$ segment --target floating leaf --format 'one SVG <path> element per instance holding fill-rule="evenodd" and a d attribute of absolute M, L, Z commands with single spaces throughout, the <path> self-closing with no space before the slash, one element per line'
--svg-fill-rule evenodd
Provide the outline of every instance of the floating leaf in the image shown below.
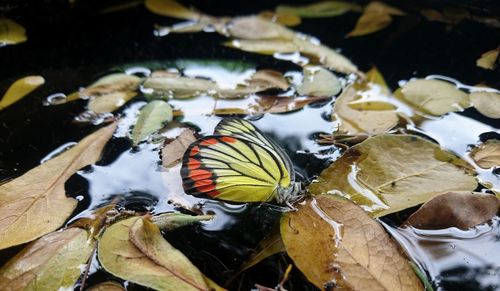
<path fill-rule="evenodd" d="M 439 116 L 449 112 L 458 111 L 470 106 L 468 95 L 460 90 L 455 86 L 447 82 L 439 80 L 421 79 L 417 79 L 408 82 L 401 88 L 396 91 L 395 95 L 402 99 L 417 109 L 430 114 Z"/>
<path fill-rule="evenodd" d="M 405 258 L 380 224 L 371 218 L 358 206 L 346 199 L 331 195 L 320 195 L 297 206 L 298 211 L 285 213 L 281 220 L 281 234 L 287 253 L 310 282 L 320 289 L 327 289 L 329 285 L 340 289 L 359 290 L 423 290 L 422 285 Z"/>
<path fill-rule="evenodd" d="M 392 21 L 391 15 L 404 15 L 405 13 L 398 9 L 387 5 L 381 2 L 373 1 L 368 4 L 364 9 L 363 13 L 358 20 L 354 29 L 354 30 L 348 33 L 347 37 L 360 36 L 370 34 L 381 30 L 388 26 Z"/>
<path fill-rule="evenodd" d="M 156 14 L 168 17 L 193 20 L 199 19 L 202 15 L 200 13 L 190 9 L 173 0 L 146 0 L 145 3 L 147 9 Z"/>
<path fill-rule="evenodd" d="M 121 285 L 118 283 L 110 281 L 105 281 L 107 282 L 100 283 L 91 287 L 88 289 L 86 290 L 93 291 L 125 291 L 125 290 L 122 285 Z"/>
<path fill-rule="evenodd" d="M 0 17 L 0 47 L 6 45 L 10 45 L 24 42 L 28 39 L 25 34 L 26 32 L 25 28 L 19 24 L 9 19 Z"/>
<path fill-rule="evenodd" d="M 52 159 L 29 171 L 20 177 L 0 186 L 0 249 L 28 242 L 60 227 L 71 214 L 76 207 L 77 201 L 65 195 L 64 182 L 79 169 L 98 160 L 104 146 L 111 137 L 116 127 L 115 123 L 93 133 L 82 140 L 72 148 Z"/>
<path fill-rule="evenodd" d="M 442 229 L 452 227 L 456 227 L 465 230 L 487 221 L 494 217 L 499 210 L 500 200 L 493 195 L 474 192 L 448 192 L 436 196 L 424 204 L 414 213 L 409 217 L 405 223 L 419 229 Z"/>
<path fill-rule="evenodd" d="M 476 66 L 486 69 L 493 70 L 495 69 L 497 60 L 500 52 L 500 47 L 495 49 L 486 52 L 482 54 L 480 58 L 476 60 Z"/>
<path fill-rule="evenodd" d="M 289 84 L 287 80 L 280 72 L 272 70 L 264 69 L 266 70 L 259 70 L 254 73 L 248 82 L 248 86 L 252 88 L 266 89 L 277 88 L 282 90 L 286 90 L 289 88 Z"/>
<path fill-rule="evenodd" d="M 241 268 L 239 272 L 246 270 L 254 266 L 263 260 L 273 255 L 278 253 L 285 252 L 285 247 L 281 238 L 281 234 L 277 228 L 276 231 L 272 232 L 269 236 L 265 237 L 259 244 L 256 251 L 252 255 L 247 261 Z"/>
<path fill-rule="evenodd" d="M 177 228 L 193 224 L 198 222 L 211 220 L 216 216 L 212 215 L 196 215 L 196 216 L 179 213 L 164 213 L 162 214 L 156 215 L 152 217 L 152 222 L 159 227 L 162 231 L 168 231 L 173 230 Z"/>
<path fill-rule="evenodd" d="M 283 12 L 274 12 L 266 10 L 260 13 L 259 12 L 259 16 L 267 19 L 271 21 L 279 23 L 286 26 L 294 26 L 299 25 L 302 21 L 299 15 Z"/>
<path fill-rule="evenodd" d="M 94 241 L 90 239 L 87 231 L 79 228 L 72 227 L 62 231 L 49 233 L 30 244 L 14 257 L 7 262 L 0 270 L 0 290 L 59 290 L 67 288 L 73 288 L 74 284 L 81 275 L 81 265 L 86 264 L 92 252 L 94 245 Z"/>
<path fill-rule="evenodd" d="M 337 94 L 341 91 L 342 87 L 341 83 L 335 75 L 329 71 L 321 67 L 315 66 L 306 66 L 303 71 L 303 79 L 302 83 L 297 87 L 297 91 L 300 95 L 313 96 L 332 96 Z"/>
<path fill-rule="evenodd" d="M 348 150 L 328 168 L 322 172 L 317 182 L 310 185 L 309 191 L 314 194 L 326 193 L 343 195 L 360 205 L 374 217 L 379 217 L 421 204 L 440 193 L 451 191 L 473 191 L 477 186 L 476 179 L 456 165 L 465 162 L 445 152 L 437 145 L 422 138 L 411 135 L 379 135 L 368 139 L 363 142 L 352 147 Z"/>
<path fill-rule="evenodd" d="M 238 17 L 234 18 L 228 23 L 227 28 L 227 33 L 231 36 L 235 38 L 246 39 L 258 39 L 262 40 L 271 39 L 293 39 L 295 36 L 295 32 L 279 24 L 266 19 L 259 16 L 245 16 L 243 17 Z"/>
<path fill-rule="evenodd" d="M 182 159 L 184 153 L 191 143 L 193 143 L 197 139 L 193 130 L 189 129 L 184 129 L 180 134 L 180 135 L 173 139 L 166 139 L 163 144 L 161 152 L 162 160 L 162 165 L 167 168 L 174 166 L 179 163 Z"/>
<path fill-rule="evenodd" d="M 116 276 L 147 287 L 159 290 L 206 290 L 207 287 L 203 278 L 199 272 L 182 253 L 172 247 L 162 236 L 158 228 L 149 221 L 144 222 L 142 217 L 132 217 L 118 222 L 108 227 L 100 239 L 98 253 L 100 263 L 107 271 Z"/>
<path fill-rule="evenodd" d="M 154 100 L 149 103 L 140 110 L 138 118 L 134 127 L 132 131 L 132 138 L 134 145 L 136 145 L 151 134 L 158 130 L 162 128 L 165 122 L 170 122 L 173 118 L 173 112 L 171 106 L 166 102 L 159 100 Z"/>
<path fill-rule="evenodd" d="M 294 14 L 302 17 L 309 18 L 313 18 L 332 17 L 341 15 L 349 11 L 361 11 L 361 6 L 353 3 L 341 1 L 324 1 L 302 6 L 297 6 L 279 5 L 276 9 L 277 13 L 283 13 Z"/>
<path fill-rule="evenodd" d="M 27 76 L 16 81 L 10 86 L 0 101 L 0 110 L 1 110 L 9 106 L 18 101 L 33 91 L 37 88 L 45 83 L 44 77 L 39 76 Z M 0 25 L 1 28 L 1 22 Z"/>
<path fill-rule="evenodd" d="M 492 167 L 500 166 L 500 140 L 493 140 L 489 139 L 478 147 L 476 147 L 472 150 L 470 154 L 472 158 L 476 163 L 480 167 L 484 169 L 488 169 Z"/>
<path fill-rule="evenodd" d="M 469 96 L 471 104 L 482 114 L 490 118 L 500 118 L 500 93 L 496 92 L 480 91 L 475 91 L 477 92 L 472 92 Z"/>
<path fill-rule="evenodd" d="M 88 105 L 88 109 L 96 113 L 103 113 L 112 112 L 116 110 L 122 106 L 138 94 L 135 92 L 112 92 L 114 93 L 109 93 L 93 99 L 89 100 Z"/>

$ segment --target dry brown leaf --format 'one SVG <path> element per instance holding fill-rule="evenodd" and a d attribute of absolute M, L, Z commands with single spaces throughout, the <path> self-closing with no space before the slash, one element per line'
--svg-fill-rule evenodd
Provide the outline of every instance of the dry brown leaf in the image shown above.
<path fill-rule="evenodd" d="M 475 161 L 478 166 L 484 169 L 488 169 L 492 167 L 500 166 L 500 140 L 493 140 L 489 139 L 478 147 L 476 147 L 472 150 L 470 154 L 471 158 Z"/>
<path fill-rule="evenodd" d="M 471 104 L 482 114 L 490 118 L 500 118 L 500 93 L 496 92 L 482 91 L 475 91 L 477 92 L 472 92 L 469 96 Z"/>
<path fill-rule="evenodd" d="M 316 183 L 312 183 L 309 187 L 310 194 L 338 194 L 347 197 L 363 207 L 371 216 L 379 217 L 421 204 L 438 194 L 450 191 L 473 191 L 477 186 L 477 180 L 462 167 L 465 162 L 442 150 L 438 145 L 419 137 L 411 135 L 393 135 L 386 134 L 372 137 L 352 147 L 348 150 L 328 168 L 322 172 Z"/>
<path fill-rule="evenodd" d="M 95 242 L 90 238 L 87 231 L 79 228 L 72 227 L 58 232 L 53 232 L 42 237 L 27 246 L 19 253 L 5 264 L 0 270 L 0 290 L 58 290 L 68 288 L 73 289 L 73 286 L 81 274 L 81 265 L 85 264 L 91 255 Z"/>
<path fill-rule="evenodd" d="M 371 218 L 358 206 L 346 199 L 332 195 L 319 195 L 297 206 L 298 211 L 285 213 L 281 220 L 281 234 L 287 253 L 310 282 L 320 289 L 326 289 L 330 286 L 341 289 L 356 290 L 423 290 L 422 285 L 405 258 L 380 224 Z"/>
<path fill-rule="evenodd" d="M 267 19 L 255 15 L 251 16 L 237 17 L 232 19 L 227 25 L 227 32 L 231 37 L 243 39 L 258 39 L 262 40 L 273 39 L 293 39 L 295 36 L 295 32 L 277 23 L 275 23 Z"/>
<path fill-rule="evenodd" d="M 482 54 L 480 58 L 476 60 L 476 66 L 486 69 L 493 70 L 495 69 L 497 60 L 500 52 L 500 47 L 495 49 L 486 52 Z"/>
<path fill-rule="evenodd" d="M 18 101 L 30 93 L 37 88 L 45 83 L 45 79 L 40 76 L 27 76 L 16 81 L 9 87 L 0 101 L 0 111 Z"/>
<path fill-rule="evenodd" d="M 77 203 L 75 199 L 66 196 L 64 186 L 65 181 L 79 169 L 98 160 L 104 146 L 114 133 L 117 124 L 112 124 L 93 133 L 82 140 L 72 148 L 52 159 L 29 171 L 20 177 L 0 186 L 0 249 L 28 242 L 60 227 L 71 214 L 75 208 Z"/>
<path fill-rule="evenodd" d="M 452 227 L 456 227 L 465 230 L 479 224 L 486 222 L 496 215 L 499 209 L 500 204 L 500 200 L 493 195 L 475 192 L 448 192 L 436 196 L 422 205 L 418 210 L 409 217 L 405 223 L 420 229 L 442 229 Z"/>
<path fill-rule="evenodd" d="M 347 37 L 360 36 L 368 34 L 379 31 L 388 26 L 392 21 L 391 15 L 404 15 L 405 13 L 398 9 L 387 5 L 381 2 L 373 1 L 368 4 L 365 8 L 362 14 L 358 20 L 355 27 L 352 31 L 348 33 Z"/>
<path fill-rule="evenodd" d="M 163 144 L 161 152 L 162 160 L 162 165 L 168 168 L 176 165 L 181 161 L 185 151 L 191 143 L 195 142 L 197 138 L 196 139 L 195 133 L 192 129 L 186 128 L 180 133 L 180 135 L 173 139 L 166 139 Z"/>
<path fill-rule="evenodd" d="M 264 70 L 259 70 L 254 73 L 250 78 L 248 82 L 249 87 L 264 88 L 278 88 L 282 90 L 287 90 L 290 86 L 287 80 L 281 72 L 276 71 L 267 69 L 262 69 Z"/>
<path fill-rule="evenodd" d="M 24 42 L 28 39 L 25 34 L 26 32 L 25 28 L 19 24 L 9 19 L 0 17 L 0 46 L 15 44 L 19 43 Z"/>

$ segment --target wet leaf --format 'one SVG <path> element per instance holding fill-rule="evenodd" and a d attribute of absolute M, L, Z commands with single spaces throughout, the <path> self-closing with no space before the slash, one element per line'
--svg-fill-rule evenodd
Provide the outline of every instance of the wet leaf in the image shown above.
<path fill-rule="evenodd" d="M 295 26 L 301 24 L 302 21 L 299 15 L 283 12 L 274 12 L 266 10 L 260 13 L 259 12 L 259 16 L 267 19 L 271 21 L 279 23 L 286 26 Z"/>
<path fill-rule="evenodd" d="M 154 100 L 149 103 L 140 110 L 138 118 L 134 127 L 132 131 L 132 139 L 135 146 L 141 141 L 148 137 L 151 134 L 163 127 L 164 123 L 172 121 L 173 117 L 173 112 L 171 106 L 166 102 L 159 100 Z"/>
<path fill-rule="evenodd" d="M 72 148 L 52 159 L 29 171 L 20 177 L 0 186 L 0 249 L 28 242 L 60 227 L 71 214 L 77 205 L 77 201 L 65 195 L 64 182 L 79 169 L 98 160 L 104 146 L 111 137 L 116 127 L 115 123 L 93 133 L 82 140 Z"/>
<path fill-rule="evenodd" d="M 486 222 L 496 215 L 499 209 L 500 201 L 494 195 L 475 192 L 447 192 L 436 196 L 422 205 L 418 210 L 409 217 L 405 223 L 419 229 L 442 229 L 452 227 L 456 227 L 460 229 L 466 230 L 479 224 Z"/>
<path fill-rule="evenodd" d="M 100 283 L 93 286 L 86 290 L 93 291 L 125 291 L 125 288 L 124 290 L 123 286 L 116 282 L 110 281 L 105 281 L 107 282 Z"/>
<path fill-rule="evenodd" d="M 476 147 L 472 150 L 470 154 L 472 159 L 475 161 L 478 166 L 484 169 L 488 169 L 492 167 L 500 166 L 500 140 L 493 140 L 489 139 L 478 147 Z"/>
<path fill-rule="evenodd" d="M 272 39 L 293 39 L 295 36 L 295 32 L 279 24 L 259 16 L 245 16 L 243 17 L 238 17 L 234 18 L 228 23 L 227 28 L 227 33 L 231 36 L 235 38 L 246 39 L 257 39 L 261 40 Z"/>
<path fill-rule="evenodd" d="M 372 137 L 352 147 L 348 150 L 328 168 L 322 172 L 317 182 L 310 185 L 309 191 L 314 194 L 338 194 L 349 198 L 365 209 L 372 217 L 379 217 L 421 204 L 438 194 L 450 191 L 472 191 L 477 187 L 477 183 L 473 176 L 465 172 L 465 169 L 458 166 L 459 162 L 466 163 L 456 158 L 451 158 L 452 154 L 444 152 L 438 145 L 419 137 L 411 135 L 386 135 Z"/>
<path fill-rule="evenodd" d="M 358 20 L 354 29 L 349 33 L 348 33 L 347 37 L 360 36 L 370 34 L 381 30 L 388 26 L 392 21 L 392 15 L 404 15 L 405 13 L 398 9 L 387 5 L 381 2 L 374 1 L 371 2 L 364 8 L 363 13 Z"/>
<path fill-rule="evenodd" d="M 358 206 L 346 199 L 331 195 L 320 195 L 297 206 L 298 211 L 285 213 L 281 220 L 281 234 L 287 253 L 310 282 L 320 289 L 324 289 L 328 286 L 334 286 L 339 289 L 360 290 L 423 290 L 422 285 L 405 258 L 399 251 L 397 246 L 390 238 L 381 225 L 371 218 Z"/>
<path fill-rule="evenodd" d="M 480 58 L 476 60 L 476 66 L 486 69 L 493 70 L 495 69 L 497 60 L 500 52 L 500 47 L 495 49 L 486 52 L 482 54 Z"/>
<path fill-rule="evenodd" d="M 0 270 L 0 290 L 58 290 L 66 288 L 73 288 L 74 284 L 81 275 L 81 265 L 86 264 L 92 252 L 94 244 L 94 240 L 89 240 L 89 235 L 87 231 L 79 228 L 69 228 L 62 231 L 54 232 L 48 234 L 31 243 L 15 256 L 6 263 Z"/>
<path fill-rule="evenodd" d="M 307 18 L 311 18 L 332 17 L 341 15 L 349 11 L 361 11 L 361 6 L 353 3 L 341 1 L 323 1 L 307 5 L 299 6 L 280 5 L 275 9 L 279 13 L 285 13 L 294 14 L 303 17 Z"/>
<path fill-rule="evenodd" d="M 468 95 L 460 90 L 454 85 L 444 81 L 439 80 L 421 79 L 417 79 L 408 82 L 401 88 L 396 91 L 394 94 L 419 110 L 423 112 L 438 116 L 450 112 L 464 110 L 462 109 L 470 106 Z"/>
<path fill-rule="evenodd" d="M 110 93 L 89 100 L 88 105 L 88 109 L 96 113 L 103 113 L 112 112 L 118 109 L 138 94 L 135 92 L 114 92 Z"/>
<path fill-rule="evenodd" d="M 196 20 L 202 16 L 200 13 L 190 9 L 173 0 L 146 0 L 145 3 L 147 9 L 156 14 L 168 17 L 183 19 Z"/>
<path fill-rule="evenodd" d="M 165 139 L 161 152 L 162 160 L 162 165 L 167 168 L 174 166 L 180 162 L 181 162 L 184 153 L 191 143 L 197 140 L 194 131 L 186 127 L 180 134 L 180 135 L 173 139 Z"/>
<path fill-rule="evenodd" d="M 27 38 L 25 34 L 26 32 L 25 28 L 19 24 L 9 19 L 0 17 L 0 47 L 6 45 L 11 45 L 27 41 Z"/>
<path fill-rule="evenodd" d="M 269 236 L 265 237 L 259 244 L 256 250 L 246 262 L 242 266 L 239 272 L 246 270 L 254 266 L 263 260 L 273 255 L 278 253 L 285 252 L 285 247 L 281 238 L 281 235 L 278 228 L 276 231 L 272 232 Z"/>
<path fill-rule="evenodd" d="M 332 96 L 337 94 L 341 91 L 342 87 L 341 83 L 335 75 L 329 71 L 321 67 L 317 66 L 306 66 L 303 71 L 303 80 L 301 84 L 297 87 L 297 91 L 300 95 L 313 96 Z"/>
<path fill-rule="evenodd" d="M 0 101 L 0 110 L 2 110 L 9 106 L 18 101 L 33 91 L 37 88 L 45 83 L 45 79 L 40 76 L 27 76 L 16 81 L 9 87 Z"/>
<path fill-rule="evenodd" d="M 211 220 L 216 216 L 212 215 L 196 215 L 196 216 L 179 213 L 165 213 L 157 215 L 152 217 L 152 222 L 159 227 L 162 231 L 169 231 L 181 227 L 194 224 L 198 222 Z"/>
<path fill-rule="evenodd" d="M 112 274 L 123 279 L 151 288 L 159 290 L 207 290 L 206 284 L 201 274 L 188 260 L 184 255 L 170 245 L 162 236 L 157 226 L 146 220 L 146 222 L 140 217 L 132 217 L 118 222 L 107 228 L 100 240 L 98 254 L 100 262 L 105 269 Z"/>
<path fill-rule="evenodd" d="M 500 93 L 496 92 L 482 91 L 475 91 L 477 92 L 472 92 L 469 96 L 471 104 L 482 114 L 490 118 L 500 118 Z"/>
<path fill-rule="evenodd" d="M 252 88 L 266 89 L 277 88 L 282 90 L 286 90 L 289 88 L 289 84 L 287 80 L 280 72 L 266 69 L 267 70 L 258 70 L 253 74 L 248 82 L 248 86 Z"/>
<path fill-rule="evenodd" d="M 215 282 L 209 278 L 203 275 L 205 281 L 207 286 L 210 291 L 226 291 L 228 290 L 220 286 Z"/>

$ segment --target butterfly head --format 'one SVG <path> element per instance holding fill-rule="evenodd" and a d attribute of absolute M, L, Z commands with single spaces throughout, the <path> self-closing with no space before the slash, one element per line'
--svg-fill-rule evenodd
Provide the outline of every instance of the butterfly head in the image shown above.
<path fill-rule="evenodd" d="M 283 187 L 278 187 L 277 190 L 276 201 L 280 204 L 288 205 L 293 203 L 300 199 L 301 199 L 302 195 L 301 196 L 302 190 L 302 184 L 299 182 L 292 181 L 289 186 L 285 188 Z"/>

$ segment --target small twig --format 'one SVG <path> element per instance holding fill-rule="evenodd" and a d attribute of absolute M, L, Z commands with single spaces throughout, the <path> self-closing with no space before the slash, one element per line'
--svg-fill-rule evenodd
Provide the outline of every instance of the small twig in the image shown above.
<path fill-rule="evenodd" d="M 97 241 L 95 241 L 93 249 L 91 255 L 88 260 L 87 263 L 82 279 L 81 285 L 80 287 L 80 291 L 83 291 L 85 286 L 86 280 L 87 279 L 90 268 L 91 265 L 97 248 Z"/>
<path fill-rule="evenodd" d="M 292 264 L 289 264 L 284 274 L 282 279 L 279 283 L 277 288 L 281 291 L 285 291 L 286 289 L 282 286 L 288 281 L 289 277 L 289 276 L 293 266 Z"/>

